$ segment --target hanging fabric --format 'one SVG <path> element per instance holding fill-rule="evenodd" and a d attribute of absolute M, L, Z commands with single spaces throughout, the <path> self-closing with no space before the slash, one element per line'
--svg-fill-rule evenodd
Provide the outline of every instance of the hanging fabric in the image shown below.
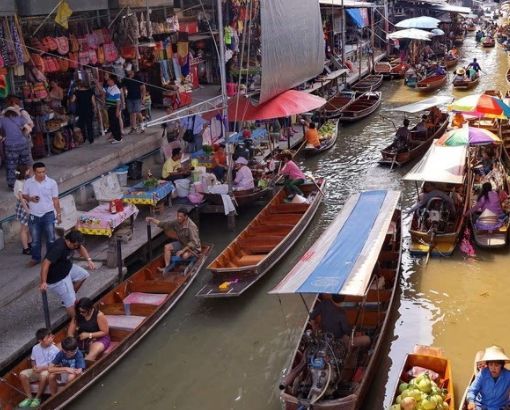
<path fill-rule="evenodd" d="M 61 26 L 65 29 L 69 29 L 68 24 L 69 19 L 73 12 L 66 0 L 62 0 L 60 4 L 57 9 L 55 20 L 55 22 Z"/>

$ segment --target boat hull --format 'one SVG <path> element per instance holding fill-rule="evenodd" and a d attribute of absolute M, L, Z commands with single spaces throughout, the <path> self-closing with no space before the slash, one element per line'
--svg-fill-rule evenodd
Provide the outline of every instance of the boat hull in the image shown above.
<path fill-rule="evenodd" d="M 383 269 L 378 273 L 384 276 L 387 286 L 379 290 L 369 290 L 365 299 L 367 303 L 371 303 L 373 299 L 382 304 L 380 308 L 381 312 L 368 311 L 364 313 L 354 307 L 353 309 L 346 308 L 346 316 L 351 326 L 355 323 L 361 328 L 368 329 L 372 326 L 376 326 L 378 330 L 377 335 L 370 346 L 371 354 L 365 366 L 360 380 L 355 382 L 352 391 L 344 396 L 315 402 L 309 408 L 325 410 L 358 410 L 369 393 L 371 381 L 375 375 L 382 343 L 385 335 L 388 330 L 391 313 L 396 299 L 395 295 L 399 281 L 401 250 L 401 218 L 400 211 L 396 210 L 393 216 L 393 230 L 388 231 L 387 238 L 379 255 L 378 262 Z M 284 376 L 280 385 L 282 406 L 284 410 L 301 410 L 306 403 L 304 399 L 293 394 L 294 382 L 303 370 L 302 363 L 307 363 L 303 352 L 304 344 L 301 339 L 293 354 L 289 368 Z M 342 369 L 342 373 L 354 378 L 355 369 L 348 367 Z M 345 300 L 346 304 L 357 305 L 353 302 L 362 300 L 353 296 L 346 296 Z M 310 328 L 308 317 L 301 335 L 305 335 Z M 351 352 L 352 356 L 346 357 L 344 363 L 348 363 L 356 354 Z M 318 296 L 313 304 L 318 303 Z M 374 315 L 370 319 L 367 315 Z"/>
<path fill-rule="evenodd" d="M 269 195 L 272 189 L 268 188 L 257 188 L 252 190 L 234 191 L 234 198 L 237 204 L 240 208 L 249 206 L 255 204 L 255 202 Z M 206 201 L 214 205 L 223 205 L 221 195 L 217 194 L 205 193 L 204 197 Z"/>
<path fill-rule="evenodd" d="M 150 272 L 157 272 L 157 267 L 163 266 L 163 258 L 159 257 L 145 266 L 121 284 L 101 298 L 98 303 L 99 309 L 106 315 L 125 316 L 125 308 L 119 295 L 129 295 L 129 288 L 139 287 L 140 292 L 148 292 L 147 287 L 151 288 L 153 293 L 167 294 L 166 290 L 174 290 L 159 306 L 145 305 L 138 303 L 131 304 L 129 314 L 146 317 L 130 334 L 127 330 L 115 329 L 110 322 L 110 335 L 112 342 L 121 337 L 121 341 L 107 354 L 102 356 L 90 365 L 85 372 L 72 382 L 67 384 L 59 393 L 43 402 L 38 408 L 42 410 L 52 410 L 67 407 L 71 401 L 75 399 L 117 363 L 151 331 L 172 309 L 195 279 L 206 261 L 212 249 L 212 245 L 203 245 L 201 254 L 191 269 L 178 273 L 179 277 L 170 276 L 155 283 L 151 283 L 147 278 Z M 6 399 L 5 385 L 0 383 L 0 405 L 6 408 L 10 405 L 14 407 L 25 397 L 17 393 Z M 13 374 L 31 366 L 27 359 L 20 362 L 11 373 L 4 376 L 11 385 L 19 385 L 20 391 L 19 379 Z M 56 333 L 56 342 L 63 339 L 66 335 L 66 328 Z M 114 299 L 118 303 L 111 303 Z M 165 292 L 161 293 L 163 287 Z"/>
<path fill-rule="evenodd" d="M 380 92 L 369 92 L 357 96 L 355 101 L 348 105 L 343 109 L 341 111 L 338 118 L 340 122 L 355 122 L 367 117 L 377 110 L 380 106 L 382 101 L 382 97 Z"/>
<path fill-rule="evenodd" d="M 414 89 L 422 93 L 426 93 L 434 91 L 440 88 L 447 83 L 447 75 L 439 75 L 435 76 L 428 77 L 423 80 L 419 81 Z"/>
<path fill-rule="evenodd" d="M 383 80 L 383 75 L 381 74 L 379 75 L 370 75 L 361 80 L 360 80 L 351 87 L 354 90 L 360 92 L 375 91 L 381 87 Z"/>
<path fill-rule="evenodd" d="M 484 352 L 483 350 L 477 352 L 474 359 L 473 368 L 473 374 L 463 394 L 463 396 L 460 402 L 459 409 L 460 410 L 467 410 L 468 403 L 467 401 L 467 397 L 469 386 L 471 385 L 475 378 L 479 370 L 477 366 L 477 362 L 481 360 L 483 358 Z"/>
<path fill-rule="evenodd" d="M 437 138 L 443 134 L 447 127 L 449 119 L 449 115 L 443 113 L 443 117 L 439 127 L 426 139 L 419 145 L 408 151 L 396 153 L 391 150 L 392 145 L 391 145 L 381 151 L 382 159 L 378 162 L 383 165 L 387 165 L 392 167 L 401 166 L 407 163 L 423 156 L 430 146 L 435 138 Z M 411 139 L 413 134 L 411 130 Z"/>
<path fill-rule="evenodd" d="M 310 147 L 305 146 L 301 151 L 305 157 L 315 156 L 332 148 L 337 140 L 338 134 L 338 129 L 339 123 L 337 119 L 335 122 L 335 127 L 331 137 L 327 139 L 327 141 L 322 144 L 320 148 Z M 321 131 L 319 128 L 319 135 Z M 332 119 L 328 121 L 333 121 Z"/>
<path fill-rule="evenodd" d="M 408 354 L 400 372 L 400 377 L 395 381 L 394 386 L 390 391 L 394 391 L 392 403 L 394 403 L 399 393 L 398 388 L 401 382 L 409 382 L 411 378 L 408 373 L 414 366 L 431 370 L 439 375 L 438 379 L 442 381 L 443 385 L 442 387 L 447 390 L 447 401 L 449 410 L 456 410 L 454 394 L 454 385 L 451 364 L 449 360 L 443 356 L 441 349 L 425 346 L 416 346 L 413 353 Z"/>
<path fill-rule="evenodd" d="M 286 214 L 292 216 L 285 225 L 277 223 L 279 219 L 288 218 L 282 213 L 277 214 L 277 210 L 283 205 L 293 206 L 297 204 L 284 204 L 285 190 L 280 191 L 248 226 L 207 268 L 212 272 L 212 277 L 195 296 L 211 298 L 239 297 L 258 281 L 289 251 L 311 222 L 323 198 L 324 178 L 317 181 L 318 183 L 320 190 L 313 184 L 301 185 L 300 189 L 306 193 L 314 192 L 313 200 L 300 215 L 298 220 L 292 213 Z M 226 290 L 220 286 L 226 282 L 230 283 Z M 241 259 L 235 262 L 235 257 L 240 254 L 244 255 Z M 264 224 L 269 220 L 265 218 L 273 218 L 271 224 Z M 244 256 L 245 251 L 249 250 L 250 254 Z M 251 245 L 245 245 L 248 241 Z M 251 235 L 259 236 L 255 238 Z M 247 262 L 243 261 L 244 257 Z M 281 235 L 285 235 L 282 239 Z"/>
<path fill-rule="evenodd" d="M 461 90 L 469 90 L 476 87 L 479 83 L 480 82 L 480 78 L 478 75 L 475 79 L 468 81 L 454 81 L 453 84 L 454 89 Z"/>

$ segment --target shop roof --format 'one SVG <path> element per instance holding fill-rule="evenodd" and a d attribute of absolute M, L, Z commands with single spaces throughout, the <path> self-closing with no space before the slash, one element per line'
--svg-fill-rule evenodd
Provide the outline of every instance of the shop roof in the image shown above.
<path fill-rule="evenodd" d="M 377 7 L 374 3 L 362 1 L 346 0 L 319 0 L 319 2 L 321 6 L 337 6 L 341 7 L 343 4 L 343 7 L 348 8 L 364 8 Z"/>
<path fill-rule="evenodd" d="M 471 8 L 467 7 L 456 6 L 448 4 L 444 4 L 440 5 L 434 6 L 434 8 L 442 11 L 444 11 L 463 14 L 472 14 L 472 12 Z"/>

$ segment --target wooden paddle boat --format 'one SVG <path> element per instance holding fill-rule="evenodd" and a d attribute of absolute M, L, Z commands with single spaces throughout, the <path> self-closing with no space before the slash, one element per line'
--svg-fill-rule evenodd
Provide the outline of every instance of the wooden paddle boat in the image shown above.
<path fill-rule="evenodd" d="M 486 175 L 482 175 L 476 170 L 481 169 L 475 165 L 471 175 L 473 175 L 470 195 L 471 201 L 470 207 L 476 204 L 479 193 L 483 184 L 488 182 L 493 186 L 493 190 L 499 193 L 500 197 L 505 198 L 502 204 L 502 209 L 505 214 L 505 218 L 486 211 L 480 214 L 471 213 L 469 218 L 475 244 L 481 248 L 490 249 L 503 248 L 507 246 L 508 242 L 508 233 L 510 226 L 510 201 L 506 198 L 510 198 L 510 187 L 508 183 L 507 176 L 508 170 L 504 167 L 501 157 L 503 149 L 501 144 L 494 144 L 493 150 L 497 159 L 494 163 L 490 172 Z M 469 148 L 469 164 L 479 164 L 481 160 L 481 147 L 474 146 Z"/>
<path fill-rule="evenodd" d="M 225 249 L 207 268 L 212 272 L 212 277 L 196 295 L 202 297 L 235 297 L 241 295 L 261 278 L 289 251 L 305 230 L 313 218 L 323 198 L 325 179 L 321 178 L 315 183 L 306 183 L 299 186 L 307 198 L 307 203 L 285 203 L 286 191 L 281 189 L 256 217 Z"/>
<path fill-rule="evenodd" d="M 442 392 L 443 402 L 448 405 L 448 410 L 456 410 L 454 395 L 454 386 L 450 361 L 444 357 L 443 349 L 427 346 L 415 346 L 413 353 L 407 354 L 405 361 L 401 369 L 399 378 L 390 391 L 394 391 L 392 403 L 396 403 L 397 399 L 402 392 L 399 390 L 400 386 L 405 387 L 413 379 L 425 373 L 428 373 L 429 379 L 433 381 Z"/>
<path fill-rule="evenodd" d="M 434 91 L 440 88 L 447 83 L 447 74 L 433 74 L 417 82 L 415 88 L 418 92 L 426 93 Z"/>
<path fill-rule="evenodd" d="M 342 110 L 353 102 L 356 98 L 356 93 L 349 91 L 340 91 L 335 96 L 328 100 L 328 101 L 320 111 L 320 115 L 325 119 L 337 118 L 340 114 Z"/>
<path fill-rule="evenodd" d="M 423 183 L 420 191 L 417 186 L 418 196 L 413 214 L 410 230 L 411 239 L 410 252 L 414 255 L 425 255 L 450 256 L 455 248 L 465 221 L 465 215 L 470 203 L 470 194 L 471 178 L 470 169 L 467 165 L 467 146 L 442 146 L 433 142 L 426 154 L 402 179 Z M 440 192 L 434 197 L 433 192 Z M 447 202 L 446 197 L 450 198 Z"/>
<path fill-rule="evenodd" d="M 382 100 L 382 96 L 381 92 L 368 92 L 364 93 L 357 93 L 354 101 L 343 108 L 340 112 L 338 118 L 342 122 L 354 122 L 365 118 L 374 112 L 380 107 Z"/>
<path fill-rule="evenodd" d="M 475 355 L 473 366 L 473 374 L 463 394 L 462 398 L 460 402 L 459 410 L 467 410 L 468 403 L 467 400 L 467 396 L 469 387 L 470 387 L 479 371 L 486 366 L 483 364 L 479 365 L 479 363 L 483 357 L 484 353 L 483 349 L 482 351 L 478 351 Z"/>
<path fill-rule="evenodd" d="M 133 348 L 169 313 L 198 275 L 212 249 L 211 245 L 203 245 L 201 254 L 188 264 L 180 264 L 169 274 L 162 274 L 158 268 L 164 267 L 163 256 L 157 258 L 125 280 L 98 300 L 95 305 L 106 317 L 112 342 L 108 348 L 97 360 L 87 363 L 87 368 L 79 377 L 65 385 L 60 385 L 56 395 L 49 397 L 49 390 L 45 392 L 42 403 L 38 408 L 42 410 L 51 410 L 65 408 L 71 408 L 70 403 L 82 393 L 125 356 Z M 19 359 L 17 364 L 0 379 L 0 405 L 2 409 L 15 408 L 24 397 L 19 375 L 21 371 L 32 367 L 29 354 Z M 67 329 L 63 328 L 55 334 L 55 343 L 61 342 L 67 335 Z M 33 391 L 37 391 L 38 383 L 30 385 Z"/>
<path fill-rule="evenodd" d="M 270 194 L 272 189 L 268 187 L 264 188 L 256 187 L 256 188 L 245 190 L 233 191 L 233 195 L 235 202 L 239 208 L 246 207 L 254 204 Z M 209 203 L 213 205 L 223 205 L 222 198 L 220 194 L 204 193 L 204 199 Z"/>
<path fill-rule="evenodd" d="M 336 141 L 338 136 L 338 132 L 339 120 L 328 120 L 320 127 L 318 131 L 320 138 L 321 142 L 321 146 L 317 148 L 313 146 L 306 145 L 301 151 L 304 156 L 313 156 L 319 154 L 332 148 Z"/>
<path fill-rule="evenodd" d="M 408 142 L 408 149 L 403 151 L 396 151 L 393 143 L 381 150 L 382 159 L 378 163 L 385 165 L 389 165 L 392 167 L 401 166 L 415 159 L 422 157 L 432 143 L 434 139 L 438 138 L 444 134 L 449 122 L 449 115 L 446 113 L 441 113 L 441 119 L 434 124 L 430 124 L 426 131 L 418 130 L 416 125 L 410 131 Z M 411 112 L 415 112 L 413 107 Z M 424 109 L 431 108 L 430 106 Z"/>
<path fill-rule="evenodd" d="M 400 63 L 400 58 L 388 60 L 382 60 L 374 64 L 374 74 L 381 74 L 385 77 L 392 78 L 402 78 L 405 74 L 406 70 L 408 69 L 408 65 Z"/>
<path fill-rule="evenodd" d="M 495 39 L 491 37 L 486 37 L 482 43 L 482 46 L 485 48 L 490 48 L 495 47 L 495 43 L 496 43 Z"/>
<path fill-rule="evenodd" d="M 477 73 L 475 77 L 470 79 L 468 78 L 461 80 L 455 80 L 453 81 L 453 85 L 454 89 L 461 90 L 469 90 L 475 87 L 479 84 L 480 80 L 480 75 L 478 74 Z"/>
<path fill-rule="evenodd" d="M 375 91 L 381 87 L 383 80 L 383 74 L 377 75 L 370 75 L 360 80 L 354 84 L 351 88 L 352 90 L 360 92 Z"/>
<path fill-rule="evenodd" d="M 334 303 L 344 311 L 349 326 L 353 329 L 342 336 L 312 327 L 310 317 L 306 318 L 300 339 L 279 385 L 281 400 L 285 409 L 292 410 L 307 408 L 318 410 L 350 410 L 359 409 L 364 400 L 370 393 L 370 385 L 380 363 L 381 346 L 391 322 L 391 314 L 399 281 L 401 249 L 400 212 L 397 208 L 400 193 L 389 191 L 369 191 L 351 196 L 339 214 L 315 243 L 301 258 L 291 271 L 270 293 L 275 294 L 300 293 L 319 293 L 312 306 L 312 312 L 329 295 L 340 295 L 341 300 Z M 359 337 L 356 332 L 364 335 Z"/>
<path fill-rule="evenodd" d="M 450 69 L 456 66 L 459 60 L 459 58 L 458 57 L 454 57 L 448 56 L 444 58 L 444 66 L 448 69 Z"/>

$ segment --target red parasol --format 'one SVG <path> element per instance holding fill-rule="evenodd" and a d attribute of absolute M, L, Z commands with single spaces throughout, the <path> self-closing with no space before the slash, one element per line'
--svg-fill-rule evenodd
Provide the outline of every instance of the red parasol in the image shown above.
<path fill-rule="evenodd" d="M 323 98 L 302 91 L 288 90 L 266 102 L 257 106 L 253 105 L 248 97 L 241 96 L 235 97 L 229 100 L 228 105 L 228 121 L 244 121 L 265 120 L 282 117 L 286 117 L 303 113 L 317 109 L 324 105 L 327 101 Z M 204 118 L 209 119 L 219 112 L 214 111 L 203 115 Z"/>

